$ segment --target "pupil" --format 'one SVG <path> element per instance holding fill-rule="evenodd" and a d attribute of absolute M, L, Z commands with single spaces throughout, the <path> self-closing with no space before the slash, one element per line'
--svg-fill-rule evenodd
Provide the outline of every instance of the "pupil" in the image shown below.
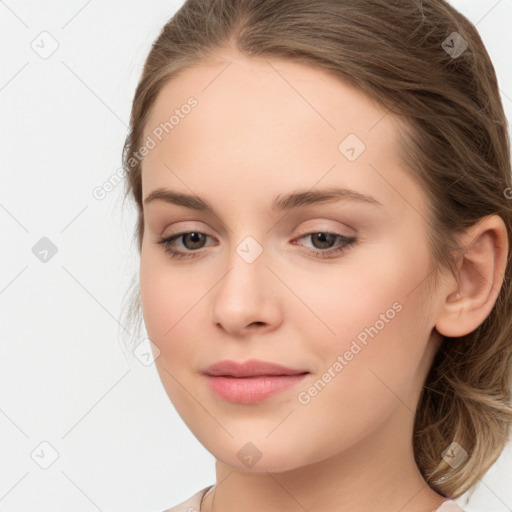
<path fill-rule="evenodd" d="M 201 234 L 196 232 L 193 232 L 188 234 L 188 235 L 192 240 L 192 245 L 193 245 L 199 242 L 200 244 L 201 240 Z M 192 248 L 196 248 L 198 247 L 194 247 Z"/>
<path fill-rule="evenodd" d="M 331 238 L 331 243 L 333 235 L 328 233 L 316 233 L 313 239 L 320 242 L 321 248 L 331 247 L 328 241 L 329 238 Z M 327 243 L 326 241 L 327 238 Z"/>

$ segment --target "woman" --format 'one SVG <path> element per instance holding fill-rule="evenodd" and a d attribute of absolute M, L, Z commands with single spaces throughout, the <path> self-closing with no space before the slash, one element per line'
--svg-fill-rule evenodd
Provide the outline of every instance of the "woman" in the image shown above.
<path fill-rule="evenodd" d="M 492 64 L 474 25 L 444 1 L 325 0 L 188 0 L 164 27 L 148 55 L 133 103 L 130 131 L 123 152 L 128 192 L 138 208 L 137 242 L 140 253 L 140 304 L 163 386 L 187 426 L 216 459 L 216 482 L 170 510 L 216 512 L 274 510 L 418 512 L 461 510 L 453 500 L 472 488 L 502 452 L 512 416 L 510 405 L 511 304 L 509 243 L 512 223 L 510 163 L 506 121 Z"/>

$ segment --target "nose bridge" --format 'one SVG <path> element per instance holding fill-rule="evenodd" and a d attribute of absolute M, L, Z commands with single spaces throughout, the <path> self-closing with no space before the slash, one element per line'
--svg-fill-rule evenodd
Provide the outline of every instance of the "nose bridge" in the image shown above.
<path fill-rule="evenodd" d="M 225 276 L 221 283 L 224 295 L 229 295 L 233 294 L 233 300 L 236 300 L 240 307 L 245 303 L 250 301 L 259 299 L 261 292 L 258 285 L 262 285 L 266 280 L 265 273 L 268 273 L 266 251 L 261 243 L 256 240 L 253 236 L 249 235 L 243 238 L 234 248 L 231 252 L 228 262 L 229 271 Z"/>
<path fill-rule="evenodd" d="M 271 297 L 271 289 L 268 280 L 272 276 L 267 267 L 268 262 L 267 252 L 263 245 L 251 235 L 247 235 L 234 247 L 228 260 L 227 272 L 220 281 L 214 300 L 214 321 L 222 325 L 228 330 L 239 330 L 255 322 L 272 323 L 276 306 Z"/>

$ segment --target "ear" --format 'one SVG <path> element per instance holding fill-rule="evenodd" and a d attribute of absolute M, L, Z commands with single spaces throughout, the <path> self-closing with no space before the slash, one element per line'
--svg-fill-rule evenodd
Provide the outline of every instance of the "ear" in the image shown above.
<path fill-rule="evenodd" d="M 483 323 L 492 310 L 501 289 L 505 272 L 509 247 L 506 227 L 502 218 L 496 214 L 484 218 L 471 227 L 462 235 L 463 251 L 457 262 L 457 281 L 452 276 L 447 285 L 443 290 L 443 302 L 439 310 L 435 326 L 437 331 L 441 334 L 448 337 L 459 337 L 470 333 Z"/>

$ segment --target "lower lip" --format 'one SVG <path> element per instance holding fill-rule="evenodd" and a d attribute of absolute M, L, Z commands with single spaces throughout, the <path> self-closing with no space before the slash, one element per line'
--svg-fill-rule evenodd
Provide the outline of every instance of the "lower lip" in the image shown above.
<path fill-rule="evenodd" d="M 206 376 L 211 390 L 218 395 L 227 401 L 245 404 L 250 404 L 260 402 L 280 392 L 293 386 L 302 380 L 308 374 L 298 374 L 296 375 L 287 375 L 244 377 L 212 376 Z"/>

